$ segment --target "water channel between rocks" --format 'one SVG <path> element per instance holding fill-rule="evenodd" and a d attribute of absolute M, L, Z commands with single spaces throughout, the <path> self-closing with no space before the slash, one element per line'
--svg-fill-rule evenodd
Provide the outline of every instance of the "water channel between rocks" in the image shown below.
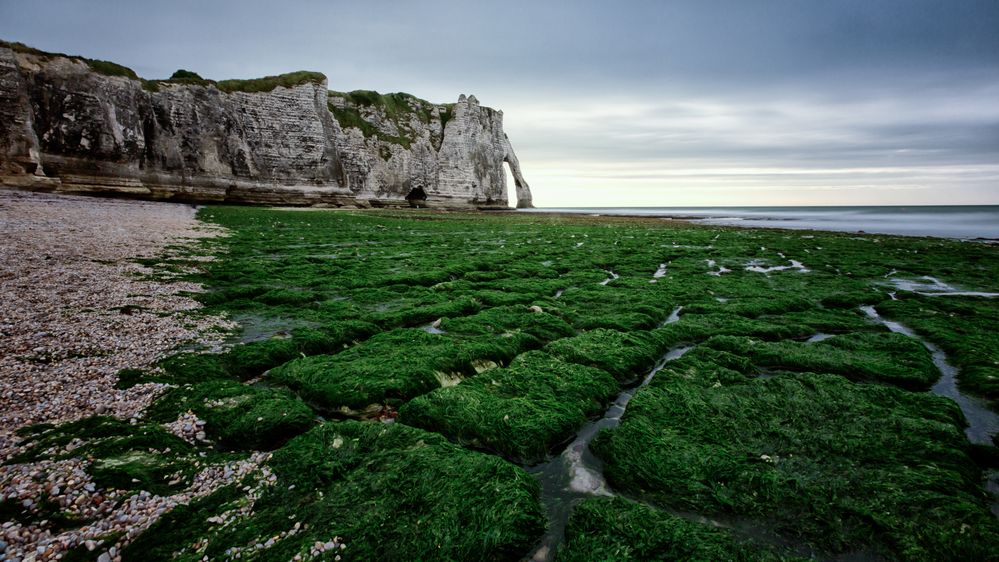
<path fill-rule="evenodd" d="M 864 306 L 860 309 L 871 318 L 886 326 L 891 331 L 905 335 L 922 343 L 931 353 L 933 362 L 942 375 L 931 389 L 932 393 L 952 399 L 958 404 L 968 423 L 965 433 L 971 443 L 992 445 L 991 436 L 999 432 L 999 415 L 992 411 L 979 399 L 963 394 L 958 388 L 956 379 L 957 369 L 948 363 L 945 353 L 937 346 L 921 337 L 904 325 L 881 317 L 873 306 Z"/>
<path fill-rule="evenodd" d="M 611 276 L 598 283 L 605 286 L 612 281 L 620 278 L 620 275 L 615 272 L 611 270 L 604 270 Z"/>
<path fill-rule="evenodd" d="M 992 436 L 999 433 L 999 415 L 988 408 L 982 400 L 962 394 L 958 387 L 956 379 L 957 369 L 948 363 L 945 354 L 940 348 L 921 337 L 904 325 L 881 317 L 873 306 L 864 306 L 860 309 L 871 318 L 881 323 L 893 332 L 900 333 L 921 342 L 931 353 L 932 361 L 941 373 L 941 377 L 931 388 L 932 393 L 952 399 L 957 403 L 968 423 L 965 433 L 971 443 L 983 445 L 993 445 Z M 991 512 L 999 518 L 999 471 L 991 470 L 986 473 L 985 489 L 992 497 Z M 895 300 L 895 295 L 891 294 L 892 299 Z"/>
<path fill-rule="evenodd" d="M 527 470 L 538 477 L 542 489 L 541 496 L 549 521 L 549 528 L 540 545 L 527 559 L 533 562 L 545 562 L 550 560 L 556 548 L 564 542 L 566 527 L 574 505 L 586 497 L 614 495 L 604 478 L 602 462 L 592 454 L 588 446 L 601 429 L 617 427 L 631 399 L 640 388 L 648 384 L 666 363 L 683 356 L 693 346 L 682 346 L 671 349 L 659 359 L 640 384 L 622 391 L 599 419 L 583 426 L 574 439 L 558 457 Z M 881 323 L 894 332 L 900 333 L 920 341 L 931 353 L 933 362 L 941 373 L 941 378 L 931 389 L 932 393 L 950 398 L 958 404 L 969 424 L 965 434 L 972 443 L 991 444 L 991 436 L 999 431 L 999 415 L 991 411 L 978 399 L 964 395 L 957 387 L 956 378 L 957 369 L 948 363 L 943 351 L 901 324 L 881 317 L 872 306 L 865 306 L 861 309 L 871 318 Z M 682 307 L 677 307 L 661 325 L 677 322 Z M 817 342 L 832 336 L 821 333 L 809 338 L 808 342 Z M 995 475 L 989 479 L 989 487 L 998 487 Z M 994 504 L 993 510 L 999 516 L 999 508 Z"/>
<path fill-rule="evenodd" d="M 677 359 L 690 350 L 693 346 L 679 346 L 671 349 L 662 356 L 639 384 L 621 392 L 611 404 L 600 419 L 588 423 L 579 430 L 575 438 L 560 455 L 547 462 L 532 467 L 527 470 L 538 477 L 541 488 L 541 500 L 545 507 L 549 522 L 548 530 L 540 545 L 527 559 L 534 562 L 544 562 L 550 560 L 555 548 L 564 542 L 565 529 L 574 504 L 589 496 L 613 496 L 604 478 L 602 462 L 589 450 L 589 444 L 602 429 L 618 426 L 630 400 L 640 388 L 648 384 L 667 362 Z M 677 322 L 682 307 L 676 307 L 661 325 Z"/>

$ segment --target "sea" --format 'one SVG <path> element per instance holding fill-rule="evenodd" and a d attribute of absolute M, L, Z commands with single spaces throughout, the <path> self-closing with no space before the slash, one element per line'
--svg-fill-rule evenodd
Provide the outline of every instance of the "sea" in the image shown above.
<path fill-rule="evenodd" d="M 576 207 L 521 209 L 520 212 L 565 213 L 612 216 L 641 216 L 683 219 L 702 224 L 869 233 L 912 236 L 924 236 L 999 241 L 999 205 L 982 206 L 891 206 L 767 207 L 612 207 L 588 208 Z"/>

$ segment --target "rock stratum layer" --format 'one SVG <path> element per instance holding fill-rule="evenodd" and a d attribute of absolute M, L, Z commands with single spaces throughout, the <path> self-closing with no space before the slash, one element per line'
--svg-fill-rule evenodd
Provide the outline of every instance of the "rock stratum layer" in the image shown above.
<path fill-rule="evenodd" d="M 0 180 L 4 185 L 65 192 L 105 194 L 154 199 L 254 204 L 484 208 L 509 206 L 503 163 L 508 164 L 516 185 L 517 207 L 531 207 L 531 193 L 502 124 L 503 112 L 479 105 L 474 96 L 461 96 L 455 104 L 433 104 L 408 95 L 361 91 L 346 93 L 328 91 L 326 77 L 319 73 L 299 72 L 254 80 L 208 81 L 191 73 L 165 81 L 142 80 L 129 69 L 112 63 L 38 51 L 19 44 L 0 43 Z"/>

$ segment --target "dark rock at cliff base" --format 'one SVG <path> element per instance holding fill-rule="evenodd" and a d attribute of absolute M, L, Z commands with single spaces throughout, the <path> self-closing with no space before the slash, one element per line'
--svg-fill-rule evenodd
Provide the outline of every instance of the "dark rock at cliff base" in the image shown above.
<path fill-rule="evenodd" d="M 329 92 L 325 75 L 306 71 L 252 80 L 209 81 L 191 73 L 160 81 L 142 80 L 131 70 L 113 63 L 39 51 L 16 43 L 0 42 L 0 181 L 3 185 L 43 190 L 197 202 L 339 206 L 397 206 L 477 208 L 508 207 L 504 162 L 509 165 L 516 185 L 517 207 L 531 207 L 531 194 L 502 125 L 502 112 L 479 105 L 474 96 L 461 96 L 456 104 L 432 104 L 406 94 L 381 94 L 365 91 Z"/>

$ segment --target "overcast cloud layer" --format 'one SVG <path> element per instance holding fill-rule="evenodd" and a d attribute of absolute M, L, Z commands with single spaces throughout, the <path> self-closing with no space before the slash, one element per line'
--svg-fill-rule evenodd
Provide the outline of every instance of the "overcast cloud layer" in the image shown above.
<path fill-rule="evenodd" d="M 254 77 L 302 69 L 323 71 L 336 90 L 406 91 L 436 102 L 454 101 L 460 93 L 474 93 L 483 104 L 504 109 L 506 127 L 540 206 L 702 205 L 999 204 L 999 2 L 992 0 L 865 0 L 521 1 L 221 1 L 0 0 L 0 38 L 23 42 L 38 48 L 121 62 L 148 78 L 164 78 L 180 67 L 214 79 Z"/>

